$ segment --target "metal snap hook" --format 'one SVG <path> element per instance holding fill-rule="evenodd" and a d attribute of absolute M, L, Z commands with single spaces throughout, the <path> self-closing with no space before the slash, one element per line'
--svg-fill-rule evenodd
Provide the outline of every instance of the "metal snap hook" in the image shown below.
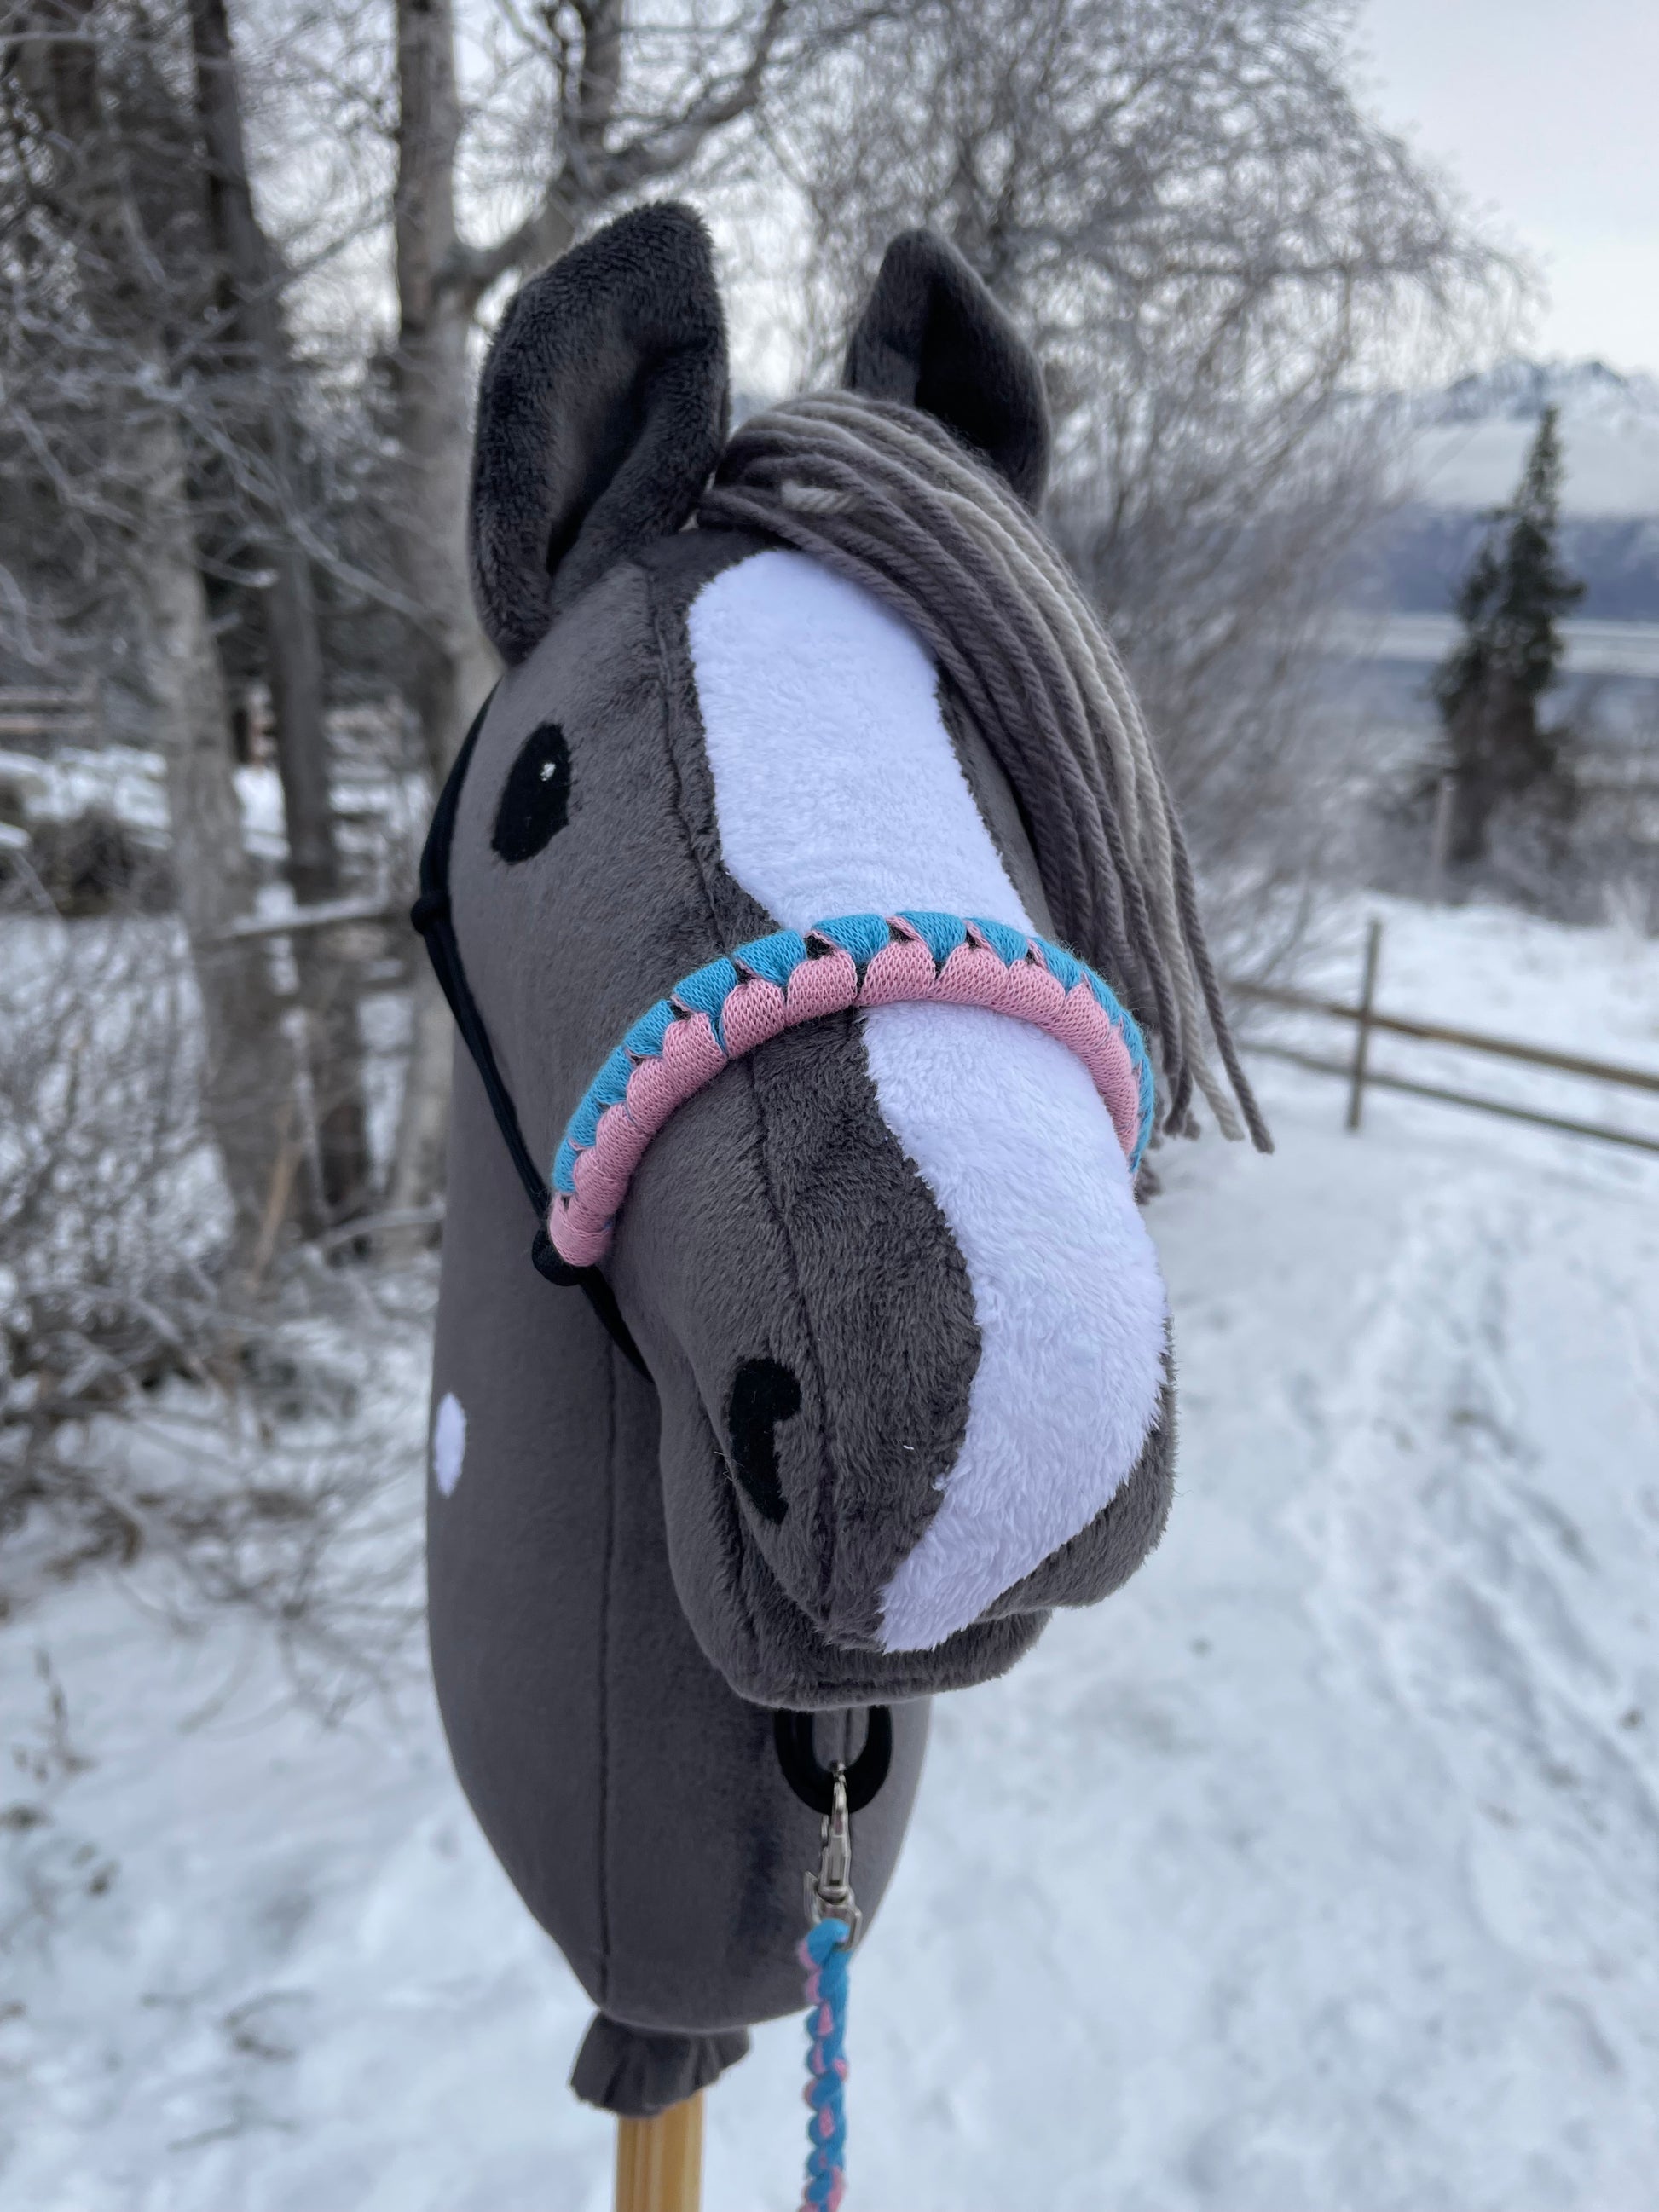
<path fill-rule="evenodd" d="M 852 1887 L 852 1842 L 846 1766 L 837 1760 L 830 1769 L 831 1807 L 821 1823 L 821 1848 L 818 1869 L 804 1875 L 804 1898 L 809 1923 L 815 1926 L 829 1917 L 842 1921 L 849 1929 L 849 1942 L 856 1943 L 861 1930 L 862 1918 Z"/>

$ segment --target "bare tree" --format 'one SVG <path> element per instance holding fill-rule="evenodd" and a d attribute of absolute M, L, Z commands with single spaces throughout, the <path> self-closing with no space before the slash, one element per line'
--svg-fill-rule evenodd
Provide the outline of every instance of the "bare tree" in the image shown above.
<path fill-rule="evenodd" d="M 1346 10 L 1333 0 L 922 0 L 878 25 L 776 124 L 777 152 L 799 190 L 811 233 L 802 351 L 809 370 L 824 370 L 885 239 L 906 223 L 929 222 L 946 233 L 1039 342 L 1060 434 L 1052 524 L 1111 623 L 1158 730 L 1167 768 L 1214 879 L 1273 815 L 1279 861 L 1320 817 L 1307 802 L 1309 664 L 1353 536 L 1384 494 L 1389 455 L 1383 420 L 1353 389 L 1379 356 L 1437 336 L 1492 294 L 1498 266 L 1436 178 L 1362 110 L 1352 91 Z"/>
<path fill-rule="evenodd" d="M 304 1692 L 329 1711 L 387 1676 L 418 1617 L 418 1488 L 422 1413 L 419 1374 L 433 1290 L 428 1269 L 374 1273 L 330 1267 L 313 1246 L 263 1256 L 264 1280 L 217 1267 L 225 1209 L 201 1109 L 201 1028 L 190 960 L 173 921 L 124 916 L 71 925 L 0 901 L 7 955 L 0 976 L 0 1551 L 27 1520 L 33 1541 L 9 1553 L 0 1615 L 22 1578 L 64 1574 L 88 1559 L 149 1560 L 149 1588 L 186 1619 L 225 1603 L 254 1611 L 275 1632 Z"/>
<path fill-rule="evenodd" d="M 754 111 L 766 88 L 790 13 L 790 0 L 742 0 L 731 10 L 669 4 L 653 29 L 630 30 L 622 0 L 574 0 L 522 11 L 503 0 L 501 15 L 519 42 L 502 65 L 502 118 L 520 143 L 535 132 L 529 207 L 484 242 L 466 235 L 456 210 L 464 116 L 457 81 L 453 0 L 398 0 L 398 172 L 393 205 L 399 328 L 393 361 L 398 434 L 408 483 L 396 531 L 405 592 L 422 612 L 416 702 L 434 775 L 447 770 L 471 713 L 494 677 L 494 662 L 472 613 L 464 538 L 471 392 L 469 341 L 482 301 L 499 279 L 556 258 L 601 213 L 690 170 L 712 138 Z M 514 97 L 528 78 L 528 100 Z"/>
<path fill-rule="evenodd" d="M 183 392 L 193 330 L 181 311 L 174 273 L 179 258 L 200 269 L 199 237 L 169 229 L 179 204 L 156 185 L 154 154 L 123 110 L 123 90 L 142 96 L 155 60 L 142 22 L 136 38 L 119 13 L 100 15 L 96 0 L 24 0 L 9 10 L 4 48 L 16 175 L 30 201 L 27 246 L 48 266 L 37 291 L 54 301 L 77 368 L 95 381 L 99 402 L 119 408 L 118 464 L 105 471 L 96 489 L 100 526 L 123 538 L 144 628 L 143 661 L 155 731 L 165 758 L 178 898 L 192 951 L 207 1047 L 204 1080 L 210 1121 L 233 1205 L 233 1246 L 245 1252 L 257 1235 L 278 1150 L 275 1103 L 286 1091 L 286 1054 L 263 953 L 230 939 L 230 926 L 247 910 L 252 889 L 233 776 L 225 686 L 206 595 L 191 502 Z"/>
<path fill-rule="evenodd" d="M 472 376 L 468 345 L 482 301 L 500 279 L 556 258 L 596 219 L 648 191 L 690 175 L 723 135 L 753 115 L 781 76 L 799 75 L 848 39 L 874 10 L 833 10 L 811 0 L 669 0 L 647 26 L 630 25 L 623 0 L 557 0 L 533 9 L 500 0 L 495 102 L 485 110 L 480 159 L 486 185 L 504 172 L 532 180 L 516 214 L 484 242 L 468 235 L 457 214 L 465 114 L 458 86 L 453 0 L 398 0 L 397 179 L 393 206 L 399 329 L 392 368 L 403 484 L 392 525 L 404 593 L 422 612 L 414 650 L 414 697 L 434 778 L 442 778 L 495 669 L 473 612 L 464 542 Z M 422 979 L 391 1200 L 395 1209 L 417 1206 L 440 1182 L 450 1035 L 441 999 Z"/>
<path fill-rule="evenodd" d="M 264 468 L 252 487 L 254 535 L 270 575 L 263 598 L 264 657 L 271 692 L 286 818 L 289 881 L 300 905 L 336 900 L 343 889 L 330 787 L 323 652 L 311 561 L 294 527 L 303 504 L 297 410 L 301 389 L 282 306 L 285 273 L 258 218 L 250 182 L 240 93 L 225 0 L 191 0 L 190 18 L 197 105 L 208 163 L 208 201 L 214 242 L 223 264 L 228 311 L 220 359 L 222 372 L 236 379 Z M 295 944 L 314 1085 L 322 1215 L 333 1219 L 364 1202 L 369 1179 L 354 966 L 334 953 L 325 933 L 307 933 Z"/>

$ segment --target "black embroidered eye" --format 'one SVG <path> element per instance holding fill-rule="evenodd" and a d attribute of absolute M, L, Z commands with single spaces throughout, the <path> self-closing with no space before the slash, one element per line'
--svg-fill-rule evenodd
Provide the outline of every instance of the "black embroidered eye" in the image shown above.
<path fill-rule="evenodd" d="M 799 1410 L 802 1397 L 797 1379 L 787 1367 L 768 1358 L 749 1360 L 738 1369 L 732 1388 L 729 1419 L 730 1456 L 733 1474 L 762 1517 L 775 1525 L 783 1520 L 788 1507 L 779 1479 L 775 1430 L 777 1424 L 793 1418 Z"/>
<path fill-rule="evenodd" d="M 491 841 L 494 850 L 510 865 L 524 862 L 541 852 L 568 820 L 570 781 L 569 751 L 561 726 L 551 721 L 541 724 L 526 741 L 510 770 L 499 805 Z"/>

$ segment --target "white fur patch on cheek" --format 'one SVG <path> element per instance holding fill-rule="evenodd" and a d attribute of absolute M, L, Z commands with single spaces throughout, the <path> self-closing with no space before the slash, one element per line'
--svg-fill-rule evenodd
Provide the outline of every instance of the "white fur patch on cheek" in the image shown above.
<path fill-rule="evenodd" d="M 434 1426 L 431 1448 L 434 1478 L 440 1492 L 447 1498 L 453 1495 L 462 1473 L 465 1449 L 467 1419 L 464 1407 L 453 1393 L 447 1393 L 440 1402 Z"/>
<path fill-rule="evenodd" d="M 865 1016 L 866 1049 L 884 1116 L 934 1195 L 968 1266 L 981 1342 L 965 1436 L 935 1516 L 883 1593 L 883 1644 L 889 1651 L 930 1649 L 966 1624 L 1097 1516 L 1135 1468 L 1158 1409 L 1164 1378 L 1167 1304 L 1155 1250 L 1134 1202 L 1123 1152 L 1085 1068 L 1054 1039 L 983 1010 L 905 1005 L 872 1010 Z"/>

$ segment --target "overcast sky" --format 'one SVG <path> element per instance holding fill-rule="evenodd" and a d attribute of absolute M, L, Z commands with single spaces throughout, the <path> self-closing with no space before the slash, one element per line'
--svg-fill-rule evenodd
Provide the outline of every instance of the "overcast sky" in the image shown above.
<path fill-rule="evenodd" d="M 1659 371 L 1659 0 L 1361 0 L 1358 27 L 1376 107 L 1456 178 L 1474 202 L 1496 217 L 1498 234 L 1531 253 L 1549 295 L 1528 336 L 1529 350 Z"/>

